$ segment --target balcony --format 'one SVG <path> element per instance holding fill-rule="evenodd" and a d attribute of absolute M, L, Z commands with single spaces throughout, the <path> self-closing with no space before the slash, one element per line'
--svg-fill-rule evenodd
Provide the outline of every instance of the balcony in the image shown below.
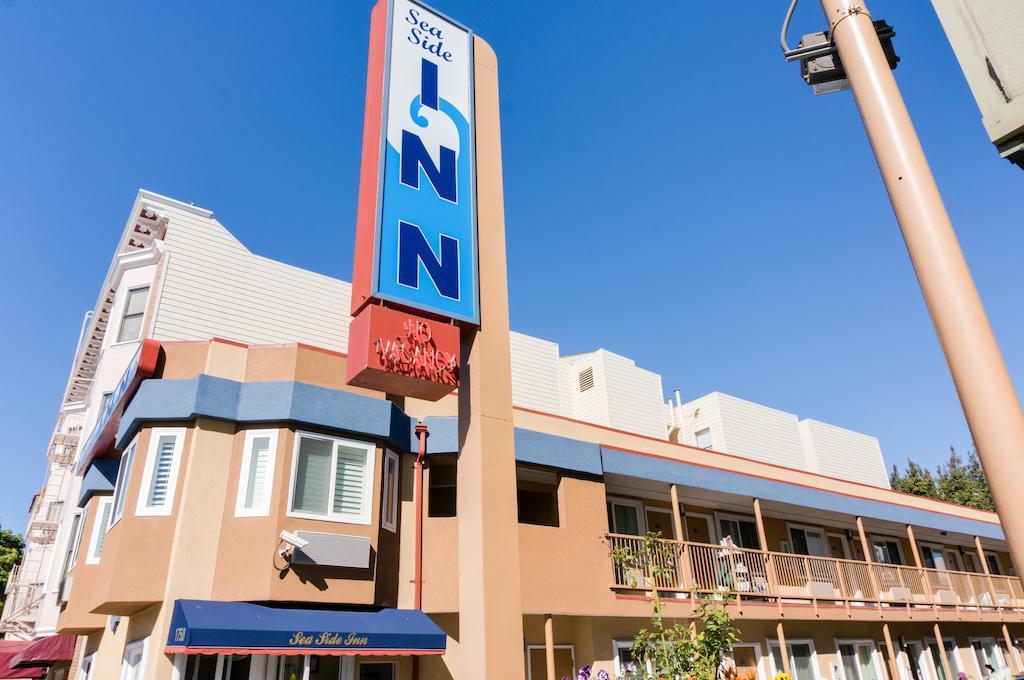
<path fill-rule="evenodd" d="M 27 540 L 38 544 L 45 545 L 53 544 L 59 527 L 59 523 L 55 521 L 45 520 L 39 520 L 30 522 L 28 533 Z"/>
<path fill-rule="evenodd" d="M 606 538 L 612 553 L 621 556 L 613 565 L 613 591 L 651 591 L 655 589 L 664 594 L 698 593 L 749 602 L 807 605 L 851 608 L 870 606 L 891 611 L 895 606 L 911 612 L 926 609 L 959 613 L 966 611 L 1024 614 L 1024 588 L 1018 578 L 956 571 L 949 571 L 766 551 L 662 539 L 656 539 L 646 546 L 644 537 L 609 533 Z"/>

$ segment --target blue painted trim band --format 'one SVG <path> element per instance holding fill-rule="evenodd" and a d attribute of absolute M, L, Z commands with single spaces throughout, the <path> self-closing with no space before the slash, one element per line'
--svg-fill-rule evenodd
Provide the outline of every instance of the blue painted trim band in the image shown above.
<path fill-rule="evenodd" d="M 119 464 L 119 460 L 113 459 L 99 459 L 94 461 L 83 478 L 78 501 L 78 507 L 84 507 L 95 494 L 112 494 L 115 486 Z"/>
<path fill-rule="evenodd" d="M 517 462 L 536 464 L 598 476 L 603 475 L 600 445 L 540 432 L 516 428 L 514 432 L 515 454 Z"/>
<path fill-rule="evenodd" d="M 823 508 L 840 513 L 1002 540 L 1006 539 L 999 525 L 863 498 L 858 498 L 834 492 L 712 468 L 601 447 L 601 452 L 604 472 L 746 496 L 812 508 Z"/>
<path fill-rule="evenodd" d="M 405 452 L 418 451 L 418 441 L 414 433 L 416 422 L 390 401 L 294 381 L 241 382 L 200 374 L 192 380 L 147 380 L 143 382 L 121 418 L 116 437 L 116 447 L 123 450 L 142 425 L 149 422 L 190 421 L 202 417 L 241 423 L 261 423 L 284 422 L 329 429 L 382 440 L 389 447 Z M 429 450 L 439 454 L 458 450 L 456 417 L 429 417 L 424 420 L 430 428 Z"/>

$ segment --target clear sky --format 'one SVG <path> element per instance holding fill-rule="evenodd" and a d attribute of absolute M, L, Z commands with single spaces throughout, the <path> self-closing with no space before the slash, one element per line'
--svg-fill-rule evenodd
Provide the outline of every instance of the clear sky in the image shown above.
<path fill-rule="evenodd" d="M 659 3 L 436 0 L 438 8 L 470 25 L 493 45 L 499 57 L 512 324 L 517 330 L 560 342 L 564 354 L 605 347 L 663 375 L 666 392 L 678 387 L 686 399 L 717 390 L 879 436 L 887 462 L 938 462 L 951 445 L 967 449 L 971 439 L 850 93 L 815 97 L 780 53 L 776 36 L 787 2 Z M 0 461 L 0 524 L 23 530 L 28 501 L 43 479 L 44 457 L 83 313 L 91 308 L 138 187 L 210 208 L 254 252 L 340 278 L 350 278 L 370 1 L 91 2 L 0 0 L 0 283 L 6 299 L 0 415 L 5 436 Z M 874 0 L 871 10 L 894 25 L 901 63 L 896 72 L 1019 390 L 1024 386 L 1024 217 L 1024 172 L 997 157 L 930 3 Z M 793 36 L 824 26 L 818 5 L 805 0 L 795 16 Z"/>

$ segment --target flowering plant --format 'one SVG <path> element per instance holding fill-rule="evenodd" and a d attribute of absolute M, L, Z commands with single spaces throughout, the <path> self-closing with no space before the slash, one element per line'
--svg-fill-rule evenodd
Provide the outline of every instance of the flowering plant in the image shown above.
<path fill-rule="evenodd" d="M 773 680 L 792 680 L 791 676 L 787 673 L 783 672 L 779 672 L 774 676 Z"/>

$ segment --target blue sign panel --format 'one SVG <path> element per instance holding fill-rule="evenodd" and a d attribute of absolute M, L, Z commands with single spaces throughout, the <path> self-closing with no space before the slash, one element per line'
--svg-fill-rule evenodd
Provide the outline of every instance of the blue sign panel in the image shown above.
<path fill-rule="evenodd" d="M 384 98 L 382 148 L 383 165 L 379 195 L 372 296 L 416 309 L 475 324 L 479 322 L 477 268 L 473 103 L 472 32 L 411 0 L 394 0 L 391 10 Z"/>

